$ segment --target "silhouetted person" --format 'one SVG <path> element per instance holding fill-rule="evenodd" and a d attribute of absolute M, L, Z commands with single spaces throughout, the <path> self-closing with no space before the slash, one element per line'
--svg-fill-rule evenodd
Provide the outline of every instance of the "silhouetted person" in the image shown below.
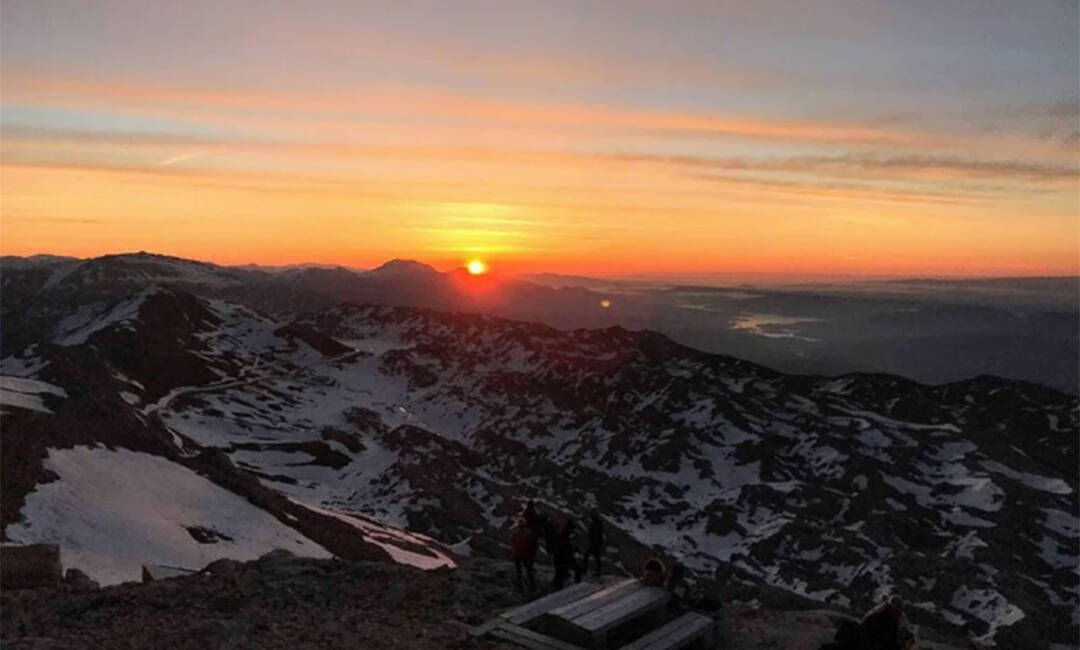
<path fill-rule="evenodd" d="M 837 627 L 834 637 L 834 641 L 820 646 L 818 650 L 861 650 L 860 641 L 860 626 L 859 622 L 852 620 L 842 620 Z"/>
<path fill-rule="evenodd" d="M 650 559 L 645 563 L 644 570 L 641 580 L 643 584 L 647 586 L 664 587 L 667 581 L 667 572 L 665 566 L 659 559 L 654 557 Z"/>
<path fill-rule="evenodd" d="M 685 571 L 683 565 L 675 561 L 669 569 L 666 585 L 667 590 L 671 592 L 671 596 L 668 607 L 670 611 L 679 611 L 687 599 L 688 593 L 688 587 L 685 580 Z"/>
<path fill-rule="evenodd" d="M 534 501 L 530 499 L 527 502 L 522 513 L 526 523 L 530 530 L 535 530 L 540 515 L 536 508 Z"/>
<path fill-rule="evenodd" d="M 588 532 L 588 546 L 582 560 L 582 570 L 587 571 L 590 558 L 595 556 L 596 562 L 596 570 L 594 575 L 600 576 L 602 571 L 602 559 L 604 547 L 604 532 L 603 523 L 598 510 L 594 509 L 591 513 L 590 522 Z"/>
<path fill-rule="evenodd" d="M 833 642 L 820 646 L 819 650 L 908 650 L 914 647 L 916 638 L 902 612 L 902 601 L 896 596 L 876 607 L 866 614 L 861 621 L 845 620 L 840 623 L 835 634 Z"/>
<path fill-rule="evenodd" d="M 866 614 L 860 623 L 860 633 L 861 647 L 867 650 L 906 650 L 914 644 L 915 639 L 902 612 L 902 601 L 898 596 L 894 596 Z"/>
<path fill-rule="evenodd" d="M 543 539 L 547 542 L 549 555 L 551 551 L 549 524 L 547 518 L 538 511 L 533 500 L 529 500 L 526 505 L 522 513 L 526 525 L 532 536 L 533 558 L 538 551 L 540 540 Z"/>
<path fill-rule="evenodd" d="M 563 589 L 570 575 L 570 571 L 574 570 L 578 581 L 580 581 L 580 568 L 576 563 L 573 542 L 573 521 L 567 518 L 561 524 L 553 536 L 550 549 L 553 559 L 555 571 L 552 585 L 555 590 Z"/>
<path fill-rule="evenodd" d="M 511 530 L 510 539 L 510 545 L 514 560 L 517 585 L 522 585 L 522 569 L 524 569 L 527 581 L 526 585 L 530 591 L 535 591 L 536 587 L 535 583 L 534 562 L 536 551 L 536 546 L 534 538 L 526 523 L 525 518 L 517 518 Z"/>

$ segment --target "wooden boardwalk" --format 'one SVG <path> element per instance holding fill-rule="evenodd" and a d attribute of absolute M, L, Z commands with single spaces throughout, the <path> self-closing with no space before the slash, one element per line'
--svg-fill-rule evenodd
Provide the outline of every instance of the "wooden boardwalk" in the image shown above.
<path fill-rule="evenodd" d="M 469 631 L 474 636 L 489 635 L 531 650 L 608 650 L 609 635 L 626 642 L 619 650 L 675 650 L 705 641 L 711 641 L 714 626 L 713 619 L 691 611 L 671 620 L 664 620 L 665 608 L 671 597 L 667 590 L 642 584 L 639 580 L 608 577 L 602 583 L 582 582 L 507 611 Z"/>

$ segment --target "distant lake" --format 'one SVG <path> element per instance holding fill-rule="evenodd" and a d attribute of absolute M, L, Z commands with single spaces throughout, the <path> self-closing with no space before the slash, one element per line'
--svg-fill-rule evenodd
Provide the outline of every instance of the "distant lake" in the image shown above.
<path fill-rule="evenodd" d="M 804 323 L 820 322 L 824 319 L 809 317 L 797 317 L 763 313 L 741 315 L 732 320 L 731 329 L 745 331 L 769 338 L 789 338 L 807 341 L 817 341 L 815 339 L 799 335 L 798 328 L 794 326 Z"/>

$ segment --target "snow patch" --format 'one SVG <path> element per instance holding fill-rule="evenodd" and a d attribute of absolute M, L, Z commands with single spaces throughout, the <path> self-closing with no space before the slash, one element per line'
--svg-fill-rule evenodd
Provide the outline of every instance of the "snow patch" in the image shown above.
<path fill-rule="evenodd" d="M 1058 495 L 1068 495 L 1073 493 L 1072 489 L 1063 479 L 1046 477 L 1041 475 L 1018 471 L 994 461 L 986 460 L 980 462 L 986 470 L 1006 476 L 1034 489 Z"/>
<path fill-rule="evenodd" d="M 147 298 L 159 291 L 159 287 L 150 287 L 133 296 L 114 304 L 104 307 L 100 304 L 83 306 L 73 314 L 60 321 L 55 328 L 54 343 L 63 346 L 71 346 L 85 344 L 90 336 L 113 325 L 124 323 L 136 319 L 140 308 Z"/>
<path fill-rule="evenodd" d="M 3 407 L 14 407 L 49 414 L 54 412 L 44 404 L 42 396 L 48 394 L 64 398 L 68 397 L 66 392 L 61 388 L 43 381 L 3 375 L 0 379 L 0 413 L 4 412 Z"/>
<path fill-rule="evenodd" d="M 430 539 L 401 530 L 380 525 L 361 517 L 337 512 L 290 499 L 297 504 L 314 511 L 337 519 L 353 526 L 363 533 L 365 540 L 384 549 L 396 563 L 409 565 L 426 570 L 436 569 L 442 567 L 455 568 L 456 564 L 450 557 L 438 551 L 430 546 Z M 429 553 L 423 553 L 405 548 L 407 546 L 420 547 Z"/>
<path fill-rule="evenodd" d="M 329 558 L 332 554 L 248 501 L 184 467 L 159 456 L 122 449 L 114 450 L 81 446 L 70 449 L 50 449 L 43 466 L 60 476 L 56 481 L 39 485 L 27 496 L 20 522 L 7 527 L 10 540 L 23 543 L 59 543 L 64 566 L 79 568 L 104 585 L 139 579 L 142 564 L 165 564 L 199 569 L 217 558 L 250 560 L 279 547 L 301 556 Z M 200 544 L 186 530 L 194 525 L 210 529 L 227 538 L 211 544 Z"/>

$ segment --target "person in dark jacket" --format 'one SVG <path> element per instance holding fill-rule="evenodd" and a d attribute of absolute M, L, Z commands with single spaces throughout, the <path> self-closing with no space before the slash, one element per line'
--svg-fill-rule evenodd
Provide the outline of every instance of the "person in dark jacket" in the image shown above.
<path fill-rule="evenodd" d="M 526 523 L 524 518 L 517 518 L 511 530 L 510 537 L 510 544 L 515 566 L 516 582 L 517 586 L 522 586 L 522 570 L 524 570 L 527 581 L 525 585 L 531 592 L 536 590 L 534 567 L 534 562 L 536 551 L 536 545 L 533 536 Z"/>
<path fill-rule="evenodd" d="M 902 607 L 903 603 L 899 597 L 894 596 L 873 609 L 864 616 L 861 621 L 843 620 L 837 628 L 834 641 L 820 646 L 819 650 L 911 650 L 917 643 L 915 632 L 903 614 Z"/>
<path fill-rule="evenodd" d="M 582 570 L 587 571 L 590 558 L 595 556 L 596 562 L 596 570 L 594 575 L 600 576 L 602 571 L 602 558 L 604 550 L 604 532 L 603 523 L 598 510 L 593 509 L 591 513 L 588 534 L 588 546 L 582 560 Z"/>
<path fill-rule="evenodd" d="M 820 646 L 818 650 L 861 650 L 860 639 L 860 625 L 858 621 L 850 620 L 841 620 L 838 625 L 834 637 L 834 641 Z"/>
<path fill-rule="evenodd" d="M 555 574 L 552 583 L 553 589 L 558 590 L 564 587 L 570 575 L 570 570 L 575 570 L 578 582 L 580 579 L 580 569 L 575 560 L 575 554 L 573 542 L 573 522 L 569 519 L 564 519 L 552 538 L 551 551 L 555 570 Z"/>
<path fill-rule="evenodd" d="M 532 530 L 534 531 L 539 521 L 540 516 L 534 501 L 530 499 L 527 502 L 522 512 L 522 516 L 523 516 L 527 525 Z"/>
<path fill-rule="evenodd" d="M 666 589 L 672 594 L 668 604 L 668 610 L 672 612 L 682 611 L 683 606 L 688 597 L 689 591 L 685 578 L 685 570 L 682 564 L 674 561 L 669 568 L 666 585 Z"/>

